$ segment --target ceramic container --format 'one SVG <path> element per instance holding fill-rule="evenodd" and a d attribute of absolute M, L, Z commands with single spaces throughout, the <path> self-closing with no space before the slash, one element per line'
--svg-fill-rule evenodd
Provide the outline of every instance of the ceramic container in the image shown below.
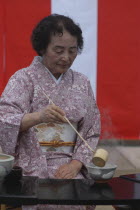
<path fill-rule="evenodd" d="M 0 181 L 2 181 L 7 174 L 9 174 L 13 167 L 14 163 L 14 157 L 13 156 L 1 153 L 0 154 Z"/>
<path fill-rule="evenodd" d="M 99 182 L 103 182 L 107 181 L 112 178 L 114 174 L 117 167 L 117 165 L 108 163 L 106 163 L 104 167 L 100 167 L 96 166 L 92 163 L 91 163 L 87 165 L 88 172 L 91 178 L 95 179 L 94 180 Z"/>

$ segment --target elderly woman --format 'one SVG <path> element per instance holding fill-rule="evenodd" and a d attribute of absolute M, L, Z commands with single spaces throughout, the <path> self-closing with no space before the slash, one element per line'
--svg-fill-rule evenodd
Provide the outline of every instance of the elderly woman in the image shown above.
<path fill-rule="evenodd" d="M 100 130 L 100 115 L 95 101 L 90 83 L 87 77 L 82 74 L 72 70 L 70 68 L 78 53 L 82 52 L 83 44 L 82 31 L 78 25 L 73 22 L 73 20 L 66 16 L 54 14 L 47 17 L 40 21 L 33 31 L 31 36 L 32 46 L 39 56 L 36 56 L 30 66 L 17 71 L 10 79 L 4 91 L 0 100 L 0 131 L 1 135 L 0 142 L 3 152 L 15 156 L 15 164 L 23 168 L 24 175 L 37 176 L 41 178 L 73 179 L 78 178 L 87 178 L 86 164 L 92 160 L 92 153 L 82 140 L 78 136 L 73 128 L 67 122 L 67 117 L 73 126 L 94 150 L 98 142 Z M 24 209 L 59 209 L 58 206 L 40 206 L 38 207 L 27 207 Z M 63 206 L 60 209 L 85 209 L 85 206 L 77 207 Z"/>

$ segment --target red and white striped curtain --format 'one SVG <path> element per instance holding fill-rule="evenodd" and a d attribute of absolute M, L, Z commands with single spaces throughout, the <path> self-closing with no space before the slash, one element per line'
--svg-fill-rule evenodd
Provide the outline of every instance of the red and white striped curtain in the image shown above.
<path fill-rule="evenodd" d="M 33 28 L 39 20 L 52 13 L 64 14 L 73 18 L 75 22 L 79 23 L 83 31 L 85 46 L 82 54 L 77 57 L 72 67 L 74 70 L 79 71 L 88 76 L 91 82 L 96 99 L 101 113 L 102 121 L 102 139 L 128 139 L 126 140 L 140 139 L 140 131 L 139 127 L 140 123 L 139 111 L 140 103 L 140 67 L 140 25 L 139 27 L 140 14 L 139 10 L 140 6 L 140 0 L 119 0 L 115 1 L 109 0 L 32 0 L 0 0 L 0 86 L 0 93 L 2 92 L 10 76 L 16 71 L 29 65 L 31 62 L 35 54 L 31 47 L 30 40 L 30 36 Z"/>

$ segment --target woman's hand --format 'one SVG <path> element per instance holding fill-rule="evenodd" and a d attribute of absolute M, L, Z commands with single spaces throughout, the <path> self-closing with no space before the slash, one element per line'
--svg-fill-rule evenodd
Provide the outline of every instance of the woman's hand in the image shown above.
<path fill-rule="evenodd" d="M 47 107 L 43 109 L 39 112 L 29 113 L 25 114 L 22 119 L 20 129 L 21 132 L 25 131 L 34 126 L 41 123 L 47 123 L 52 122 L 56 123 L 67 122 L 64 118 L 65 114 L 63 110 L 57 106 L 55 105 L 48 105 Z"/>
<path fill-rule="evenodd" d="M 71 163 L 67 164 L 65 164 L 61 166 L 60 167 L 57 171 L 55 175 L 55 178 L 60 179 L 73 179 L 78 174 L 82 167 L 82 163 L 81 162 L 76 160 L 72 160 Z"/>
<path fill-rule="evenodd" d="M 63 110 L 57 106 L 53 104 L 54 105 L 49 105 L 41 111 L 39 112 L 40 122 L 43 123 L 55 122 L 57 123 L 66 122 L 66 120 L 64 118 L 65 114 Z"/>

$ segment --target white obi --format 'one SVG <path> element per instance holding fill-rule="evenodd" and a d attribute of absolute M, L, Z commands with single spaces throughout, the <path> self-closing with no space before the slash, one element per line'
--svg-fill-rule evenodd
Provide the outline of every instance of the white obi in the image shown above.
<path fill-rule="evenodd" d="M 76 133 L 72 127 L 67 123 L 58 124 L 56 123 L 42 123 L 35 126 L 34 126 L 38 140 L 40 143 L 42 151 L 44 152 L 48 151 L 69 153 L 73 152 L 73 150 L 74 146 L 66 145 L 68 146 L 63 146 L 63 143 L 67 142 L 67 144 L 74 143 L 75 143 L 76 137 Z M 72 123 L 76 130 L 77 128 L 77 123 Z M 50 143 L 55 143 L 53 142 L 58 142 L 58 146 L 56 146 Z M 48 146 L 45 146 L 46 143 L 51 145 Z M 44 142 L 44 144 L 42 147 L 41 142 Z M 59 145 L 60 142 L 60 147 Z M 62 146 L 61 144 L 62 142 Z"/>

